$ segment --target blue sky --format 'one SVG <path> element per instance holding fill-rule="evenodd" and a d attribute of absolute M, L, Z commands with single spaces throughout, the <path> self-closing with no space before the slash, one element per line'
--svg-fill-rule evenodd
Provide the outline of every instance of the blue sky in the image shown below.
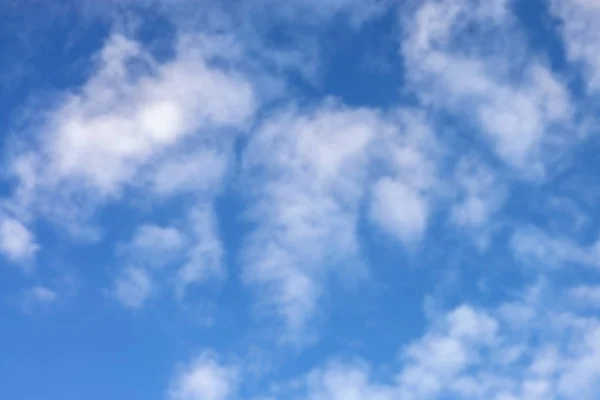
<path fill-rule="evenodd" d="M 0 397 L 18 400 L 140 399 L 149 400 L 584 400 L 600 398 L 600 265 L 597 107 L 600 96 L 600 5 L 594 0 L 288 0 L 211 0 L 9 1 L 0 4 L 0 135 L 2 142 L 0 192 Z"/>

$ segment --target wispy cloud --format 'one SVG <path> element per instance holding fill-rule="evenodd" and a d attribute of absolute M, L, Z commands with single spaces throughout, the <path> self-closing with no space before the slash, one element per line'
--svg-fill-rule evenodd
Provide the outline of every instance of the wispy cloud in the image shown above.
<path fill-rule="evenodd" d="M 572 110 L 569 94 L 564 85 L 539 58 L 523 55 L 528 51 L 520 38 L 521 33 L 507 1 L 500 0 L 486 2 L 463 0 L 451 2 L 423 1 L 414 13 L 408 13 L 405 22 L 402 50 L 408 69 L 408 78 L 424 104 L 447 111 L 471 122 L 473 134 L 480 132 L 498 155 L 509 164 L 526 170 L 531 177 L 544 173 L 543 156 L 545 147 L 559 138 L 570 121 Z M 477 34 L 469 33 L 469 27 L 478 26 Z M 511 37 L 510 46 L 505 45 L 507 37 Z"/>
<path fill-rule="evenodd" d="M 245 156 L 245 165 L 251 189 L 247 195 L 253 203 L 248 216 L 258 225 L 246 242 L 243 259 L 245 265 L 244 280 L 264 293 L 260 298 L 284 318 L 287 329 L 295 334 L 301 334 L 315 311 L 323 288 L 319 282 L 327 277 L 329 273 L 343 271 L 345 266 L 359 251 L 355 233 L 358 209 L 365 175 L 366 149 L 377 133 L 390 128 L 376 113 L 365 109 L 353 110 L 330 105 L 309 113 L 287 111 L 268 120 L 254 136 Z"/>
<path fill-rule="evenodd" d="M 517 257 L 540 268 L 556 267 L 560 267 L 566 264 L 572 264 L 595 267 L 599 266 L 598 255 L 600 251 L 600 247 L 596 242 L 588 246 L 581 244 L 567 236 L 554 236 L 539 229 L 532 227 L 523 227 L 515 232 L 512 237 L 510 242 L 512 250 Z"/>
<path fill-rule="evenodd" d="M 131 309 L 139 309 L 145 304 L 152 294 L 153 290 L 153 284 L 149 275 L 144 269 L 135 267 L 128 267 L 121 272 L 116 281 L 112 290 L 112 295 L 125 307 Z"/>
<path fill-rule="evenodd" d="M 593 92 L 597 91 L 600 87 L 600 58 L 599 54 L 600 44 L 599 34 L 600 30 L 597 26 L 596 22 L 600 16 L 600 7 L 597 1 L 591 0 L 551 0 L 551 9 L 554 13 L 561 21 L 561 25 L 560 30 L 562 34 L 563 42 L 570 60 L 575 64 L 581 66 L 585 77 L 584 81 L 588 89 Z"/>
<path fill-rule="evenodd" d="M 24 312 L 30 314 L 41 310 L 45 310 L 54 305 L 62 299 L 58 292 L 48 287 L 38 285 L 31 287 L 24 291 L 21 301 L 21 306 Z"/>
<path fill-rule="evenodd" d="M 227 275 L 223 259 L 223 250 L 218 229 L 216 225 L 216 216 L 210 204 L 194 206 L 184 216 L 186 220 L 181 228 L 173 226 L 162 226 L 147 224 L 138 227 L 130 241 L 117 246 L 117 256 L 118 267 L 121 271 L 114 282 L 113 295 L 126 307 L 135 309 L 142 307 L 153 293 L 158 294 L 164 290 L 173 291 L 178 298 L 184 298 L 188 287 L 193 285 L 219 281 Z"/>

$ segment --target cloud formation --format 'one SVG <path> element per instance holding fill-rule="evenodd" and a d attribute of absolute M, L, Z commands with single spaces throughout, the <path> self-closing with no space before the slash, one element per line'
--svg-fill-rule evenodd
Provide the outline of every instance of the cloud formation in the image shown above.
<path fill-rule="evenodd" d="M 94 307 L 101 322 L 113 327 L 114 310 L 104 314 L 95 300 L 98 293 L 144 320 L 142 347 L 160 342 L 161 355 L 142 361 L 156 364 L 201 354 L 176 369 L 164 396 L 171 400 L 364 400 L 441 400 L 450 398 L 508 400 L 590 400 L 600 396 L 600 345 L 597 211 L 595 108 L 600 76 L 596 22 L 600 7 L 590 0 L 553 0 L 540 11 L 520 0 L 376 1 L 350 0 L 305 1 L 115 0 L 104 10 L 90 2 L 73 8 L 73 19 L 102 25 L 84 44 L 97 46 L 63 61 L 78 73 L 51 86 L 50 93 L 26 102 L 5 136 L 0 191 L 0 256 L 21 269 L 2 268 L 2 288 L 15 289 L 21 310 L 55 310 L 67 300 L 80 300 L 55 278 L 72 275 L 86 283 L 81 308 Z M 211 311 L 210 328 L 199 323 Z M 73 53 L 83 44 L 73 38 Z"/>
<path fill-rule="evenodd" d="M 231 398 L 235 395 L 238 376 L 235 367 L 228 366 L 220 364 L 213 354 L 207 352 L 202 354 L 181 370 L 179 374 L 174 380 L 168 397 L 173 400 L 226 400 Z"/>

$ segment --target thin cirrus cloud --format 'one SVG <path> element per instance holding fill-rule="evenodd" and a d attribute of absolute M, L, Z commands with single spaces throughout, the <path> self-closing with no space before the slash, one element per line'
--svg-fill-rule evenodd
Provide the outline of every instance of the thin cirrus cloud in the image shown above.
<path fill-rule="evenodd" d="M 176 368 L 163 395 L 170 400 L 296 399 L 300 400 L 593 399 L 599 396 L 600 321 L 594 314 L 600 301 L 597 277 L 599 247 L 591 199 L 598 198 L 593 185 L 574 188 L 580 168 L 593 170 L 593 129 L 587 130 L 600 77 L 594 19 L 600 8 L 587 0 L 553 0 L 527 28 L 517 0 L 470 0 L 403 2 L 348 0 L 275 2 L 141 1 L 112 2 L 106 37 L 90 58 L 86 78 L 51 96 L 40 110 L 24 106 L 26 119 L 6 140 L 0 221 L 0 253 L 4 262 L 20 266 L 24 274 L 6 280 L 7 287 L 19 279 L 31 280 L 21 292 L 24 308 L 50 310 L 77 302 L 78 295 L 66 296 L 53 278 L 63 258 L 90 264 L 75 270 L 87 279 L 86 301 L 102 293 L 137 323 L 160 325 L 160 334 L 144 325 L 149 343 L 165 355 L 200 354 Z M 359 82 L 347 76 L 365 48 L 384 49 L 399 68 L 380 68 L 373 82 Z M 391 70 L 403 77 L 388 104 L 347 102 L 343 95 L 382 90 Z M 554 57 L 563 57 L 561 70 L 529 35 L 549 20 Z M 146 38 L 150 14 L 174 32 L 169 40 Z M 194 320 L 205 309 L 203 301 L 215 306 L 212 324 L 200 330 Z M 269 361 L 264 366 L 251 358 L 257 353 Z M 148 371 L 163 360 L 146 359 Z M 385 37 L 390 41 L 373 47 L 371 41 Z M 112 327 L 116 309 L 103 322 Z M 167 339 L 156 345 L 153 334 Z"/>

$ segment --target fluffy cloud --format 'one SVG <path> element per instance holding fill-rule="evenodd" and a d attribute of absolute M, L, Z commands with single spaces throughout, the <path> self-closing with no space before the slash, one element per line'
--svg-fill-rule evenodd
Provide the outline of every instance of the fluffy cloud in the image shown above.
<path fill-rule="evenodd" d="M 235 367 L 223 365 L 219 363 L 215 356 L 207 352 L 200 356 L 188 365 L 184 367 L 174 379 L 169 395 L 169 399 L 174 400 L 228 400 L 233 397 L 237 389 L 238 374 Z"/>
<path fill-rule="evenodd" d="M 318 281 L 327 276 L 327 271 L 350 261 L 349 257 L 359 253 L 355 232 L 358 204 L 362 194 L 362 187 L 365 176 L 366 149 L 378 131 L 390 129 L 374 112 L 367 110 L 350 110 L 334 107 L 325 107 L 307 115 L 286 112 L 271 119 L 256 133 L 245 155 L 245 167 L 249 177 L 258 176 L 248 197 L 256 202 L 249 214 L 258 226 L 248 239 L 243 258 L 246 268 L 244 275 L 245 281 L 268 292 L 265 302 L 285 319 L 288 329 L 295 332 L 304 327 L 307 320 L 314 312 L 322 288 Z"/>
<path fill-rule="evenodd" d="M 397 237 L 405 243 L 410 244 L 415 240 L 421 237 L 427 226 L 428 214 L 427 202 L 420 194 L 404 184 L 388 178 L 384 178 L 377 182 L 373 189 L 373 199 L 371 205 L 371 218 L 380 226 L 389 233 Z"/>
<path fill-rule="evenodd" d="M 22 150 L 13 158 L 11 169 L 19 179 L 19 186 L 12 201 L 13 208 L 36 211 L 53 217 L 54 221 L 67 223 L 96 203 L 119 196 L 124 187 L 138 188 L 142 182 L 158 194 L 177 194 L 185 184 L 187 192 L 194 189 L 215 192 L 226 169 L 222 154 L 233 136 L 227 132 L 240 130 L 250 119 L 256 107 L 257 100 L 253 86 L 237 71 L 213 66 L 216 60 L 226 63 L 232 52 L 227 42 L 218 38 L 198 36 L 180 38 L 175 58 L 160 64 L 138 43 L 119 35 L 112 35 L 98 56 L 98 67 L 81 88 L 64 96 L 58 105 L 49 111 L 39 132 L 39 144 L 27 151 Z M 181 158 L 181 146 L 186 150 Z"/>
<path fill-rule="evenodd" d="M 38 251 L 40 247 L 36 242 L 33 234 L 19 221 L 6 215 L 0 214 L 0 253 L 12 262 L 24 262 L 32 259 Z"/>
<path fill-rule="evenodd" d="M 584 81 L 590 91 L 597 91 L 600 87 L 600 58 L 599 54 L 600 48 L 599 30 L 597 26 L 596 22 L 600 16 L 600 5 L 595 0 L 551 0 L 551 8 L 555 15 L 561 19 L 561 29 L 562 37 L 569 59 L 573 62 L 582 66 L 585 78 Z"/>
<path fill-rule="evenodd" d="M 363 256 L 364 236 L 382 231 L 404 249 L 429 239 L 443 247 L 447 227 L 469 233 L 484 251 L 511 190 L 509 179 L 519 180 L 519 191 L 545 195 L 549 189 L 530 186 L 520 178 L 542 175 L 550 169 L 553 152 L 562 154 L 574 108 L 569 90 L 539 54 L 528 48 L 508 0 L 473 0 L 404 2 L 401 45 L 407 94 L 416 96 L 405 104 L 387 104 L 380 109 L 344 106 L 341 100 L 288 99 L 298 94 L 288 72 L 315 74 L 319 47 L 279 49 L 270 26 L 247 30 L 246 25 L 274 16 L 291 31 L 312 29 L 343 17 L 358 27 L 392 3 L 357 0 L 233 2 L 244 12 L 253 9 L 244 22 L 235 11 L 224 17 L 220 5 L 203 7 L 186 0 L 180 10 L 199 9 L 208 31 L 233 32 L 241 36 L 192 34 L 180 25 L 173 56 L 161 60 L 140 42 L 114 33 L 96 56 L 92 73 L 78 89 L 68 91 L 42 113 L 39 124 L 24 132 L 6 167 L 17 179 L 16 191 L 0 212 L 0 252 L 12 262 L 30 261 L 40 248 L 29 227 L 40 217 L 68 226 L 74 236 L 94 235 L 87 222 L 106 204 L 124 208 L 143 203 L 132 220 L 145 222 L 134 228 L 123 226 L 110 234 L 129 236 L 116 246 L 112 298 L 134 311 L 167 292 L 184 301 L 194 285 L 214 285 L 231 275 L 224 262 L 235 258 L 239 278 L 258 299 L 258 309 L 282 324 L 285 338 L 296 343 L 314 338 L 313 324 L 327 303 L 332 281 L 366 276 Z M 430 318 L 424 334 L 401 348 L 393 376 L 381 377 L 380 370 L 366 362 L 328 363 L 273 393 L 279 398 L 318 400 L 425 400 L 450 398 L 508 400 L 589 399 L 599 396 L 600 321 L 587 313 L 600 302 L 598 287 L 578 284 L 555 297 L 577 307 L 575 312 L 560 304 L 553 310 L 537 292 L 487 309 L 471 302 Z M 582 244 L 561 231 L 549 233 L 523 224 L 512 235 L 509 243 L 517 261 L 553 266 L 573 263 L 597 268 L 600 244 Z M 206 352 L 179 371 L 167 396 L 172 400 L 225 400 L 238 397 L 242 385 L 240 369 Z M 552 10 L 565 21 L 562 32 L 570 60 L 583 64 L 589 90 L 597 90 L 599 65 L 591 18 L 599 9 L 587 0 L 554 0 Z M 62 296 L 41 284 L 26 292 L 33 302 L 51 304 Z M 231 228 L 216 211 L 237 213 L 241 208 L 245 221 Z M 214 206 L 219 196 L 235 196 L 231 210 Z M 461 133 L 470 143 L 456 143 L 447 133 Z M 234 241 L 223 243 L 221 229 L 231 229 Z M 450 269 L 444 258 L 435 272 Z M 101 245 L 114 246 L 116 238 L 111 236 Z M 493 257 L 505 250 L 497 245 Z"/>
<path fill-rule="evenodd" d="M 416 244 L 425 233 L 431 212 L 431 203 L 439 193 L 435 193 L 434 187 L 438 180 L 438 164 L 440 157 L 437 141 L 423 117 L 419 113 L 407 110 L 398 114 L 391 121 L 395 128 L 379 134 L 373 154 L 375 163 L 381 165 L 383 173 L 372 186 L 369 213 L 370 219 L 382 229 L 408 246 Z"/>
<path fill-rule="evenodd" d="M 571 106 L 568 91 L 543 63 L 523 55 L 527 50 L 522 45 L 517 26 L 509 8 L 509 2 L 502 0 L 489 1 L 462 0 L 450 2 L 428 1 L 421 3 L 416 12 L 404 21 L 405 25 L 402 49 L 408 68 L 408 78 L 424 103 L 450 112 L 462 118 L 467 118 L 493 147 L 498 155 L 511 165 L 527 169 L 533 175 L 543 173 L 543 165 L 536 165 L 548 144 L 560 138 L 561 130 L 556 127 L 568 124 L 571 116 Z M 508 35 L 512 39 L 510 47 L 502 46 Z M 479 34 L 474 34 L 468 29 L 477 25 Z"/>
<path fill-rule="evenodd" d="M 361 269 L 360 248 L 356 234 L 361 202 L 370 196 L 370 215 L 372 222 L 405 243 L 417 241 L 426 228 L 429 209 L 426 197 L 436 179 L 436 161 L 427 158 L 434 153 L 434 140 L 420 116 L 410 111 L 383 115 L 368 109 L 353 109 L 327 104 L 309 113 L 285 112 L 268 120 L 254 136 L 245 154 L 245 170 L 254 187 L 247 196 L 253 203 L 248 215 L 258 226 L 246 242 L 242 261 L 247 265 L 243 276 L 246 282 L 267 292 L 263 301 L 285 320 L 287 331 L 299 332 L 315 313 L 329 274 L 357 275 Z"/>
<path fill-rule="evenodd" d="M 213 127 L 241 125 L 251 115 L 254 105 L 252 87 L 240 77 L 210 68 L 201 49 L 194 51 L 188 48 L 173 61 L 157 68 L 153 73 L 134 77 L 128 65 L 141 62 L 140 69 L 149 68 L 152 72 L 153 63 L 137 44 L 117 35 L 111 39 L 101 53 L 101 68 L 79 93 L 69 100 L 54 113 L 51 124 L 54 128 L 48 144 L 49 158 L 48 179 L 52 181 L 71 178 L 84 179 L 87 184 L 97 187 L 102 193 L 114 193 L 121 184 L 134 176 L 137 168 L 160 151 L 173 145 L 187 136 Z M 194 45 L 186 40 L 181 46 Z"/>
<path fill-rule="evenodd" d="M 600 375 L 598 336 L 600 332 L 600 322 L 597 318 L 580 315 L 555 304 L 551 307 L 547 303 L 547 297 L 552 292 L 538 285 L 525 292 L 522 298 L 485 311 L 466 305 L 460 306 L 445 314 L 436 315 L 424 335 L 402 349 L 399 369 L 393 378 L 384 379 L 372 368 L 363 362 L 344 363 L 336 362 L 317 368 L 306 375 L 301 384 L 283 385 L 274 392 L 275 396 L 309 400 L 342 399 L 414 400 L 446 398 L 506 400 L 529 399 L 549 400 L 594 399 L 600 394 L 598 382 Z"/>

